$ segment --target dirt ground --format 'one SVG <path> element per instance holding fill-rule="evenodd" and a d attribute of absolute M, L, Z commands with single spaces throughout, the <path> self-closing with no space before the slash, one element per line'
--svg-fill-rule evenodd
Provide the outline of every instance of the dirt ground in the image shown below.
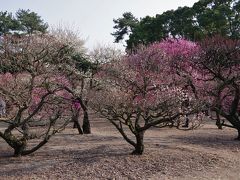
<path fill-rule="evenodd" d="M 234 130 L 226 128 L 222 130 L 218 130 L 215 125 L 208 124 L 196 130 L 186 131 L 180 131 L 172 128 L 156 129 L 152 129 L 146 132 L 145 137 L 145 153 L 141 156 L 137 156 L 129 155 L 132 150 L 131 146 L 127 144 L 113 126 L 101 119 L 95 119 L 92 125 L 92 134 L 88 135 L 77 135 L 77 130 L 69 127 L 63 132 L 52 138 L 48 144 L 38 151 L 31 155 L 19 158 L 11 157 L 12 151 L 2 139 L 0 139 L 0 180 L 10 179 L 14 180 L 21 179 L 79 179 L 83 180 L 100 179 L 112 179 L 119 180 L 136 179 L 163 180 L 172 179 L 183 180 L 187 179 L 191 180 L 193 179 L 240 180 L 240 142 L 233 140 L 236 135 Z"/>

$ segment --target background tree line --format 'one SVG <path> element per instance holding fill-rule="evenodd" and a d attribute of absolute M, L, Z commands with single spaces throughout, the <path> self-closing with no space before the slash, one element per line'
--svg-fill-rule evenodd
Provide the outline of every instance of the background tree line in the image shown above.
<path fill-rule="evenodd" d="M 46 32 L 48 28 L 48 24 L 44 22 L 38 14 L 29 10 L 27 10 L 19 9 L 14 16 L 11 12 L 4 11 L 6 12 L 0 12 L 0 35 L 12 33 L 13 35 L 14 33 L 17 34 L 26 33 L 31 34 L 34 32 L 38 31 L 44 33 Z"/>
<path fill-rule="evenodd" d="M 240 38 L 240 1 L 236 0 L 200 0 L 191 7 L 180 7 L 175 10 L 169 10 L 161 14 L 158 14 L 154 17 L 146 16 L 138 20 L 131 12 L 125 12 L 122 17 L 113 20 L 115 24 L 114 28 L 115 30 L 112 34 L 115 38 L 115 42 L 117 43 L 122 40 L 124 40 L 126 35 L 129 35 L 129 37 L 126 41 L 126 49 L 131 49 L 135 47 L 140 44 L 146 45 L 156 41 L 159 41 L 168 37 L 179 38 L 183 38 L 194 41 L 198 41 L 202 39 L 207 36 L 212 36 L 218 34 L 232 38 Z"/>

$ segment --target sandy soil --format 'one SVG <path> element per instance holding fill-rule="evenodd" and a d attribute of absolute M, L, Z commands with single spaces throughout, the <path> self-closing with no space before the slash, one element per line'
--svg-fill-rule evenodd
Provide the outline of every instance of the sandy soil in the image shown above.
<path fill-rule="evenodd" d="M 108 123 L 99 119 L 95 119 L 92 128 L 92 134 L 88 135 L 77 135 L 77 130 L 68 128 L 60 134 L 53 137 L 47 145 L 32 155 L 18 158 L 10 157 L 12 151 L 1 138 L 0 141 L 0 180 L 10 179 L 14 180 L 21 179 L 79 179 L 83 180 L 98 179 L 114 179 L 118 180 L 133 179 L 152 179 L 150 180 L 169 179 L 211 179 L 226 180 L 224 179 L 236 180 L 240 179 L 240 142 L 232 140 L 236 135 L 235 131 L 231 129 L 218 130 L 214 125 L 205 125 L 201 128 L 193 131 L 181 131 L 167 128 L 161 129 L 152 129 L 145 133 L 145 153 L 141 156 L 128 155 L 132 151 L 132 147 L 126 143 L 117 131 Z"/>

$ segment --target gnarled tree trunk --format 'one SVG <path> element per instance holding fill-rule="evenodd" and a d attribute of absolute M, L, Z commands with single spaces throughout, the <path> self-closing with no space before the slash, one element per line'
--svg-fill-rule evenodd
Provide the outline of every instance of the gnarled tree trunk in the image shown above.
<path fill-rule="evenodd" d="M 80 113 L 80 109 L 76 110 L 74 113 L 73 111 L 72 120 L 74 123 L 74 124 L 73 128 L 77 128 L 79 133 L 79 134 L 83 134 L 83 132 L 80 125 L 79 120 Z"/>
<path fill-rule="evenodd" d="M 23 155 L 24 150 L 25 152 L 26 146 L 26 141 L 22 140 L 23 141 L 16 142 L 13 147 L 14 151 L 14 156 L 18 157 L 19 156 Z"/>
<path fill-rule="evenodd" d="M 83 102 L 83 101 L 80 97 L 78 98 L 77 98 L 80 104 L 83 111 L 83 116 L 84 114 L 83 119 L 83 127 L 82 125 L 83 133 L 86 134 L 91 134 L 91 129 L 88 113 L 88 101 Z"/>
<path fill-rule="evenodd" d="M 144 131 L 139 131 L 141 132 L 138 132 L 135 134 L 136 140 L 135 150 L 131 153 L 134 155 L 142 155 L 144 150 L 143 137 L 144 139 Z"/>
<path fill-rule="evenodd" d="M 26 148 L 26 139 L 24 138 L 18 139 L 14 136 L 10 133 L 12 132 L 6 132 L 4 133 L 0 133 L 0 136 L 8 143 L 11 148 L 13 148 L 14 152 L 14 156 L 21 156 L 24 151 Z"/>
<path fill-rule="evenodd" d="M 217 125 L 218 129 L 222 129 L 222 124 L 220 116 L 218 112 L 216 112 L 216 127 Z"/>
<path fill-rule="evenodd" d="M 83 131 L 83 133 L 86 134 L 91 134 L 91 129 L 89 119 L 88 112 L 87 108 L 85 111 L 84 109 L 83 123 L 83 127 L 82 125 Z"/>

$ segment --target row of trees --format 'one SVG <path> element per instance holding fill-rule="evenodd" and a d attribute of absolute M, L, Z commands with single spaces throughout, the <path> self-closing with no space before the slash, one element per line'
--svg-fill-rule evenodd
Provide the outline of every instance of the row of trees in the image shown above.
<path fill-rule="evenodd" d="M 5 32 L 1 37 L 0 50 L 0 95 L 6 104 L 6 113 L 0 119 L 1 124 L 0 135 L 14 150 L 14 156 L 26 155 L 34 152 L 47 143 L 53 135 L 63 130 L 70 121 L 74 122 L 80 133 L 90 133 L 90 126 L 88 118 L 89 107 L 111 122 L 123 137 L 134 149 L 132 154 L 142 154 L 144 150 L 144 133 L 149 129 L 156 126 L 161 127 L 171 127 L 178 126 L 183 116 L 191 116 L 192 121 L 201 116 L 203 111 L 209 109 L 225 119 L 227 123 L 221 121 L 221 126 L 232 127 L 238 131 L 238 141 L 240 138 L 240 41 L 226 37 L 218 36 L 207 38 L 198 43 L 182 39 L 169 38 L 152 44 L 139 46 L 130 53 L 124 54 L 117 50 L 110 48 L 98 48 L 87 55 L 83 47 L 83 41 L 74 33 L 68 30 L 56 29 L 42 33 L 34 29 L 34 33 L 21 33 L 17 35 Z M 82 129 L 78 121 L 80 113 L 84 115 Z M 29 143 L 34 139 L 39 139 L 38 143 Z"/>
<path fill-rule="evenodd" d="M 240 41 L 218 36 L 206 39 L 197 44 L 193 42 L 181 39 L 169 39 L 154 43 L 148 46 L 140 46 L 134 52 L 123 57 L 121 60 L 115 61 L 103 67 L 104 74 L 99 77 L 105 86 L 93 96 L 93 108 L 99 112 L 111 122 L 119 131 L 127 142 L 134 146 L 133 154 L 141 154 L 144 148 L 143 143 L 144 132 L 153 126 L 164 127 L 178 125 L 180 116 L 187 115 L 192 115 L 196 118 L 204 111 L 209 109 L 219 115 L 225 118 L 229 123 L 221 123 L 221 126 L 225 126 L 235 128 L 238 132 L 238 136 L 236 139 L 240 140 L 240 134 L 239 130 L 240 126 L 240 102 L 239 104 L 240 91 L 239 71 L 240 65 Z M 135 141 L 127 136 L 125 125 L 135 137 Z"/>
<path fill-rule="evenodd" d="M 240 2 L 237 0 L 200 0 L 191 7 L 180 7 L 175 10 L 169 10 L 161 14 L 158 14 L 154 17 L 147 16 L 140 19 L 140 20 L 135 17 L 132 13 L 128 12 L 124 13 L 123 16 L 117 19 L 114 19 L 115 27 L 114 25 L 115 32 L 111 33 L 115 38 L 115 43 L 123 40 L 126 35 L 129 35 L 129 39 L 126 40 L 127 47 L 128 51 L 140 44 L 146 45 L 166 38 L 170 36 L 174 38 L 184 38 L 189 40 L 196 41 L 200 40 L 207 36 L 212 36 L 216 34 L 233 38 L 240 38 L 240 14 L 239 16 L 240 8 Z"/>
<path fill-rule="evenodd" d="M 171 126 L 177 126 L 181 117 L 185 115 L 196 115 L 209 108 L 226 119 L 230 123 L 221 125 L 237 129 L 239 134 L 236 139 L 240 139 L 240 121 L 239 116 L 240 84 L 239 67 L 240 58 L 239 41 L 224 38 L 219 36 L 204 40 L 199 44 L 190 41 L 179 39 L 169 39 L 146 46 L 141 46 L 131 54 L 123 55 L 117 51 L 110 49 L 100 49 L 92 54 L 92 62 L 79 57 L 79 42 L 64 30 L 52 33 L 18 37 L 11 35 L 3 36 L 0 52 L 1 60 L 1 82 L 0 92 L 1 96 L 7 104 L 6 116 L 1 118 L 1 122 L 6 124 L 4 132 L 0 131 L 0 135 L 15 151 L 15 155 L 25 155 L 33 152 L 45 144 L 53 134 L 62 131 L 71 120 L 77 121 L 81 110 L 86 117 L 88 108 L 90 107 L 111 122 L 121 134 L 126 141 L 134 147 L 133 154 L 142 154 L 144 150 L 143 140 L 145 131 L 154 126 L 162 127 Z M 42 138 L 33 148 L 27 149 L 27 142 L 36 138 Z M 78 127 L 80 133 L 82 127 Z M 182 105 L 187 101 L 187 105 Z"/>

